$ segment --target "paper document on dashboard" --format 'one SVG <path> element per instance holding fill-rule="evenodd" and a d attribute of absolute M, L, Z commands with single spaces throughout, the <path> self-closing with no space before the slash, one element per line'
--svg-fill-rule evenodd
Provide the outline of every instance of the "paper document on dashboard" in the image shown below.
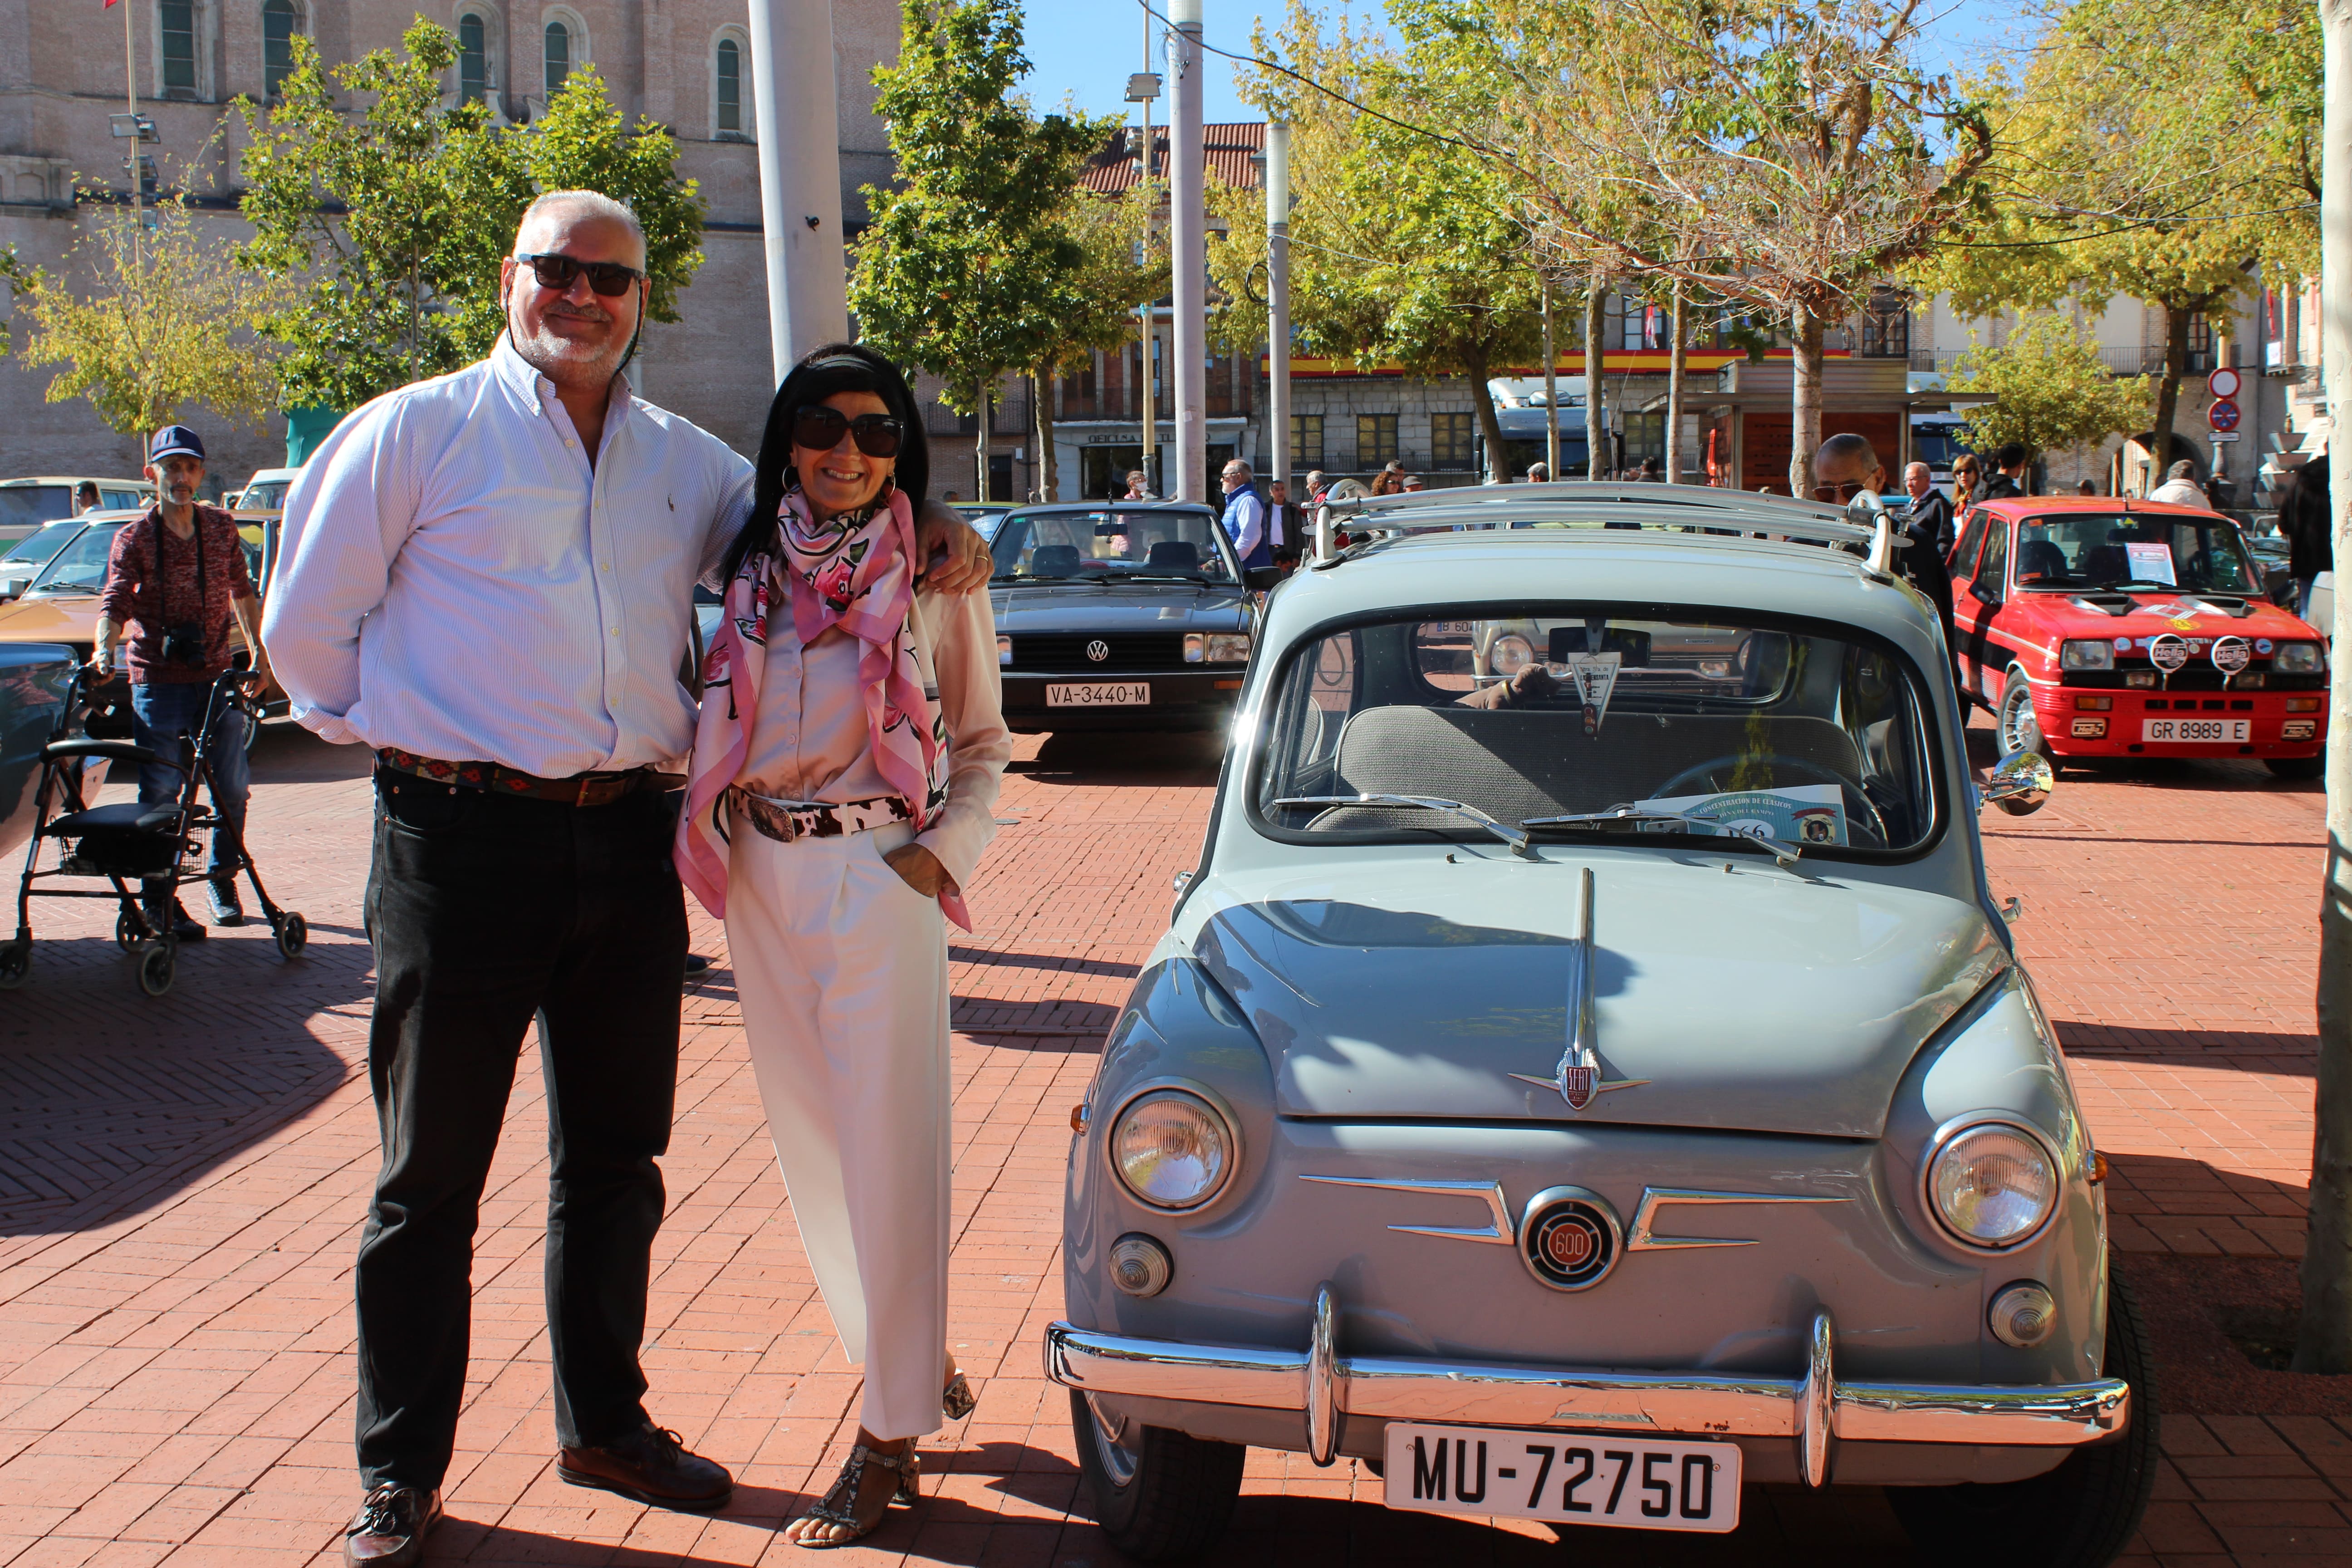
<path fill-rule="evenodd" d="M 1842 845 L 1848 843 L 1843 787 L 1833 784 L 1811 784 L 1758 790 L 1647 799 L 1634 803 L 1637 811 L 1672 812 L 1717 823 L 1718 834 L 1754 837 L 1807 845 Z"/>

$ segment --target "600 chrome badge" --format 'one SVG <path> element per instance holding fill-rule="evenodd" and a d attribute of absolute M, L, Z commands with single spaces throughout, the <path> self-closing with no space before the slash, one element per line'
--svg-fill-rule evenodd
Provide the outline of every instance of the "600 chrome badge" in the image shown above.
<path fill-rule="evenodd" d="M 1528 1201 L 1519 1229 L 1519 1248 L 1523 1259 L 1540 1283 L 1563 1291 L 1580 1291 L 1598 1284 L 1610 1271 L 1622 1249 L 1622 1227 L 1610 1204 L 1596 1193 L 1578 1186 L 1555 1186 L 1539 1191 Z"/>

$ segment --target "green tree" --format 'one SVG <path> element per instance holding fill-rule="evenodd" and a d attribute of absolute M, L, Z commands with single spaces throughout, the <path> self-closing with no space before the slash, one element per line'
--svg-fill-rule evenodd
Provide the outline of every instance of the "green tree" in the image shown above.
<path fill-rule="evenodd" d="M 1148 181 L 1113 197 L 1077 189 L 1067 200 L 1055 221 L 1078 247 L 1079 265 L 1064 281 L 1060 307 L 1046 311 L 1044 355 L 1034 375 L 1042 495 L 1050 500 L 1059 491 L 1052 427 L 1053 385 L 1055 374 L 1089 364 L 1094 352 L 1119 352 L 1134 334 L 1136 308 L 1166 294 L 1171 284 L 1165 232 L 1157 222 L 1157 194 Z"/>
<path fill-rule="evenodd" d="M 1542 290 L 1526 231 L 1498 168 L 1373 115 L 1362 115 L 1324 94 L 1301 92 L 1290 78 L 1260 68 L 1241 76 L 1244 97 L 1293 124 L 1292 318 L 1299 346 L 1313 354 L 1353 361 L 1362 369 L 1391 362 L 1412 375 L 1465 377 L 1484 437 L 1490 480 L 1503 479 L 1508 460 L 1488 378 L 1540 353 Z M 1405 53 L 1390 51 L 1341 18 L 1327 42 L 1322 16 L 1294 0 L 1279 35 L 1256 39 L 1257 51 L 1347 96 L 1406 121 L 1486 117 L 1494 111 L 1493 97 L 1472 73 L 1454 70 L 1437 38 L 1410 31 Z M 1252 352 L 1265 341 L 1265 315 L 1248 285 L 1265 253 L 1263 195 L 1232 190 L 1217 199 L 1229 233 L 1211 247 L 1211 272 L 1234 305 L 1220 324 L 1220 339 Z"/>
<path fill-rule="evenodd" d="M 1006 374 L 1032 374 L 1065 357 L 1067 341 L 1055 316 L 1070 308 L 1069 284 L 1087 266 L 1086 247 L 1064 220 L 1080 163 L 1108 135 L 1111 121 L 1058 114 L 1034 116 L 1012 89 L 1027 68 L 1018 0 L 904 0 L 898 63 L 877 68 L 877 104 L 903 183 L 891 189 L 865 188 L 873 220 L 856 245 L 848 298 L 864 336 L 889 356 L 940 376 L 949 406 L 978 416 L 975 493 L 987 500 L 987 400 Z"/>
<path fill-rule="evenodd" d="M 13 288 L 26 331 L 20 352 L 27 366 L 61 365 L 44 394 L 51 404 L 86 397 L 109 426 L 121 435 L 143 435 L 174 420 L 186 405 L 201 405 L 232 420 L 257 425 L 277 404 L 275 355 L 255 334 L 253 322 L 274 306 L 279 292 L 271 282 L 236 266 L 229 246 L 205 239 L 182 198 L 168 197 L 150 207 L 154 226 L 142 235 L 127 208 L 107 208 L 70 253 L 65 274 L 23 266 L 12 249 L 0 257 L 0 279 Z"/>
<path fill-rule="evenodd" d="M 1958 359 L 1948 384 L 1951 392 L 1990 396 L 1991 400 L 1964 414 L 1970 446 L 1981 451 L 2015 440 L 2036 453 L 2073 450 L 2100 442 L 2108 435 L 2136 433 L 2148 416 L 2152 389 L 2147 377 L 2117 377 L 2108 373 L 2095 346 L 2066 314 L 2046 312 L 2027 316 L 2001 346 L 1987 347 L 1973 342 Z"/>
<path fill-rule="evenodd" d="M 629 204 L 646 230 L 653 321 L 676 321 L 677 296 L 699 265 L 702 206 L 694 183 L 674 174 L 675 142 L 650 121 L 626 127 L 593 68 L 573 72 L 538 123 L 524 130 L 497 130 L 482 103 L 444 104 L 443 77 L 457 56 L 454 35 L 419 17 L 396 50 L 380 49 L 329 70 L 308 38 L 295 37 L 296 68 L 269 110 L 238 100 L 250 142 L 242 158 L 245 216 L 257 232 L 241 254 L 247 266 L 295 286 L 285 305 L 268 316 L 265 330 L 286 348 L 282 374 L 289 402 L 347 408 L 410 381 L 450 371 L 488 353 L 505 323 L 497 279 L 522 212 L 540 190 L 589 187 Z M 364 96 L 365 109 L 353 113 L 344 100 Z"/>

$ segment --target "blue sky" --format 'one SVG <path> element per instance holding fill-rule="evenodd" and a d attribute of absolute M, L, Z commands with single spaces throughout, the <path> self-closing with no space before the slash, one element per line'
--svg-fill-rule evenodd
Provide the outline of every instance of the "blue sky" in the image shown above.
<path fill-rule="evenodd" d="M 1025 0 L 1026 47 L 1034 67 L 1024 85 L 1039 110 L 1061 108 L 1066 97 L 1089 112 L 1134 115 L 1123 98 L 1128 74 L 1147 68 L 1165 71 L 1162 64 L 1145 65 L 1144 14 L 1137 0 Z M 2023 37 L 2019 0 L 1943 0 L 1928 24 L 1929 58 L 1941 68 L 1964 72 L 1979 68 L 1999 53 L 2018 51 Z M 1203 0 L 1204 37 L 1211 44 L 1238 52 L 1246 51 L 1253 26 L 1260 17 L 1277 23 L 1286 10 L 1280 0 Z M 1206 80 L 1205 118 L 1212 122 L 1256 118 L 1234 94 L 1233 63 L 1211 56 Z M 1382 18 L 1383 7 L 1365 0 L 1319 0 L 1316 8 L 1373 23 Z M 1164 94 L 1153 110 L 1154 123 L 1164 122 L 1169 104 Z M 1154 0 L 1154 9 L 1166 14 L 1166 0 Z"/>

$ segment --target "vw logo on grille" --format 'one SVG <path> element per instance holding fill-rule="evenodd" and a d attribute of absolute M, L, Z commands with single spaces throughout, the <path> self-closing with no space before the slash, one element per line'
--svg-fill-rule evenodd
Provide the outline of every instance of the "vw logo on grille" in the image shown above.
<path fill-rule="evenodd" d="M 1541 1283 L 1564 1291 L 1579 1291 L 1592 1287 L 1609 1273 L 1622 1250 L 1622 1231 L 1613 1209 L 1598 1194 L 1578 1187 L 1553 1187 L 1538 1193 L 1528 1204 L 1520 1228 L 1520 1249 L 1525 1262 Z"/>
<path fill-rule="evenodd" d="M 1108 658 L 1110 651 L 1109 646 L 1106 640 L 1096 639 L 1088 642 L 1086 648 L 1087 657 L 1091 660 L 1097 663 L 1105 661 Z"/>

